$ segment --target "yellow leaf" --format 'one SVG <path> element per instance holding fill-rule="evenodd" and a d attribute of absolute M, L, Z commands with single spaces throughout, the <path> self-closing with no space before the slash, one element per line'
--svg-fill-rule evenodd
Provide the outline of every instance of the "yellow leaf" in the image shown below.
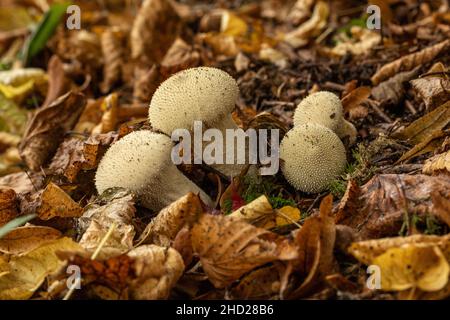
<path fill-rule="evenodd" d="M 19 102 L 34 89 L 34 81 L 30 80 L 26 82 L 16 87 L 9 85 L 5 85 L 1 83 L 0 84 L 0 92 L 8 99 L 14 100 L 15 102 Z"/>
<path fill-rule="evenodd" d="M 281 226 L 289 224 L 296 222 L 300 219 L 301 214 L 299 209 L 291 206 L 285 206 L 277 210 L 276 224 L 277 226 Z"/>
<path fill-rule="evenodd" d="M 64 262 L 59 260 L 55 253 L 58 251 L 81 251 L 81 247 L 75 242 L 69 238 L 65 237 L 51 242 L 31 251 L 25 255 L 12 257 L 8 263 L 10 272 L 0 277 L 0 300 L 20 300 L 30 298 L 43 282 L 47 276 L 57 271 L 60 267 L 64 265 Z M 0 270 L 3 268 L 0 261 Z"/>
<path fill-rule="evenodd" d="M 228 216 L 235 217 L 242 219 L 257 226 L 268 229 L 275 226 L 275 221 L 274 211 L 268 199 L 264 194 L 256 199 L 244 206 L 233 212 Z"/>
<path fill-rule="evenodd" d="M 40 226 L 28 225 L 29 226 L 19 227 L 13 230 L 0 239 L 0 253 L 15 254 L 22 254 L 30 251 L 40 246 L 44 243 L 54 240 L 61 237 L 61 232 L 56 229 L 49 227 L 44 226 Z"/>
<path fill-rule="evenodd" d="M 423 173 L 432 175 L 432 174 L 441 172 L 445 172 L 450 173 L 450 151 L 447 151 L 447 152 L 439 154 L 427 160 L 424 165 L 422 171 Z"/>
<path fill-rule="evenodd" d="M 448 281 L 450 270 L 449 265 L 439 247 L 435 245 L 407 245 L 399 248 L 392 248 L 387 251 L 373 260 L 372 264 L 380 266 L 381 276 L 381 285 L 383 290 L 390 291 L 400 291 L 412 288 L 418 288 L 424 291 L 437 291 L 445 287 Z"/>
<path fill-rule="evenodd" d="M 55 217 L 79 217 L 82 212 L 82 208 L 66 193 L 59 187 L 53 183 L 49 183 L 43 192 L 40 205 L 36 210 L 36 212 L 41 220 L 48 220 Z"/>

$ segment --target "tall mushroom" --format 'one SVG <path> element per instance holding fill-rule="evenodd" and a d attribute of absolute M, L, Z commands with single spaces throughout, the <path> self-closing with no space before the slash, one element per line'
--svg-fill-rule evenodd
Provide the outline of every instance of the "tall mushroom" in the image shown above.
<path fill-rule="evenodd" d="M 138 198 L 144 207 L 157 211 L 190 192 L 198 194 L 205 203 L 212 206 L 213 202 L 207 194 L 180 172 L 171 160 L 171 152 L 173 144 L 169 137 L 148 131 L 137 131 L 127 135 L 109 148 L 98 166 L 95 179 L 96 187 L 99 193 L 103 193 L 106 189 L 114 187 L 122 187 L 131 190 Z"/>
<path fill-rule="evenodd" d="M 227 73 L 217 68 L 205 67 L 186 69 L 177 73 L 162 83 L 152 97 L 149 110 L 149 120 L 153 128 L 161 131 L 170 136 L 175 129 L 186 129 L 192 132 L 194 128 L 194 121 L 201 121 L 204 129 L 214 128 L 220 130 L 224 139 L 226 135 L 226 129 L 238 130 L 239 128 L 232 118 L 231 112 L 235 109 L 235 102 L 238 97 L 239 89 L 235 80 Z M 210 165 L 227 176 L 235 176 L 239 174 L 245 165 L 236 164 L 216 164 Z M 237 151 L 235 148 L 235 160 Z M 245 149 L 247 155 L 248 147 Z"/>
<path fill-rule="evenodd" d="M 343 106 L 339 98 L 333 93 L 326 91 L 320 91 L 310 95 L 301 101 L 297 107 L 294 114 L 294 126 L 311 123 L 314 123 L 322 125 L 334 131 L 341 139 L 347 137 L 348 137 L 351 145 L 355 142 L 357 133 L 354 126 L 344 118 Z"/>
<path fill-rule="evenodd" d="M 281 143 L 280 147 L 281 169 L 288 182 L 298 190 L 309 193 L 316 193 L 324 190 L 329 186 L 330 182 L 343 172 L 346 164 L 346 153 L 344 145 L 336 134 L 328 128 L 317 124 L 304 124 L 296 126 L 286 134 Z"/>

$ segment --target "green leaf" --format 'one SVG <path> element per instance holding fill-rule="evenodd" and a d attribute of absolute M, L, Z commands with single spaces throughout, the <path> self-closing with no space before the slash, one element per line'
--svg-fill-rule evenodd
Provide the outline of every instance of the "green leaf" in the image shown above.
<path fill-rule="evenodd" d="M 27 65 L 31 58 L 37 55 L 45 46 L 47 42 L 51 37 L 54 33 L 62 18 L 66 13 L 67 7 L 70 5 L 66 3 L 60 3 L 56 4 L 53 4 L 48 11 L 47 11 L 36 29 L 25 44 L 22 58 L 24 65 Z"/>
<path fill-rule="evenodd" d="M 22 216 L 14 219 L 10 221 L 6 224 L 4 226 L 0 227 L 0 239 L 10 232 L 16 228 L 21 226 L 29 221 L 30 221 L 36 217 L 38 216 L 35 214 L 27 214 L 29 215 Z"/>

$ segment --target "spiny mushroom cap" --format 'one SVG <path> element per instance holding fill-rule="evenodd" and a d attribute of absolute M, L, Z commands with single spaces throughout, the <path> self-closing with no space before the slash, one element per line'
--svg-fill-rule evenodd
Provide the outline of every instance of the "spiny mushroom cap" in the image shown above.
<path fill-rule="evenodd" d="M 294 121 L 294 126 L 310 123 L 314 123 L 322 125 L 330 129 L 335 132 L 339 129 L 343 120 L 343 108 L 340 99 L 333 93 L 325 91 L 322 91 L 311 94 L 300 102 L 295 111 L 293 119 Z"/>
<path fill-rule="evenodd" d="M 233 111 L 235 107 L 235 102 L 239 94 L 239 90 L 236 81 L 227 73 L 217 68 L 205 67 L 198 67 L 185 70 L 177 73 L 162 83 L 153 96 L 150 104 L 149 113 L 149 121 L 154 128 L 170 135 L 173 130 L 181 128 L 185 129 L 192 130 L 194 121 L 203 121 L 205 126 L 214 127 L 214 124 L 221 121 L 225 115 Z"/>
<path fill-rule="evenodd" d="M 155 180 L 159 180 L 160 176 L 164 173 L 164 169 L 169 165 L 173 165 L 170 158 L 172 146 L 172 142 L 170 138 L 164 135 L 155 133 L 148 131 L 137 131 L 129 134 L 114 144 L 109 148 L 99 164 L 95 177 L 97 190 L 100 194 L 107 189 L 113 187 L 122 187 L 130 190 L 139 195 L 149 191 L 154 188 L 156 193 L 159 187 L 155 185 Z"/>
<path fill-rule="evenodd" d="M 346 162 L 346 155 L 345 148 L 338 136 L 331 130 L 323 126 L 316 124 L 306 124 L 295 127 L 286 134 L 282 141 L 280 146 L 281 168 L 284 175 L 288 182 L 298 190 L 309 193 L 314 193 L 322 191 L 328 187 L 330 182 L 343 172 Z"/>

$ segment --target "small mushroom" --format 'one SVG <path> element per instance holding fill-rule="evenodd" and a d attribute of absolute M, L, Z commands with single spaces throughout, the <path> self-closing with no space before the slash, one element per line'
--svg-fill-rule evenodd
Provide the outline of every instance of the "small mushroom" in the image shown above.
<path fill-rule="evenodd" d="M 205 203 L 212 206 L 213 202 L 207 194 L 180 172 L 171 160 L 171 152 L 173 144 L 169 137 L 148 131 L 137 131 L 127 135 L 109 148 L 99 164 L 95 178 L 96 188 L 100 194 L 109 188 L 120 187 L 131 190 L 138 198 L 144 207 L 157 211 L 190 192 L 198 194 Z"/>
<path fill-rule="evenodd" d="M 177 129 L 186 129 L 192 132 L 194 127 L 194 121 L 201 121 L 204 129 L 216 128 L 220 130 L 225 140 L 226 134 L 226 129 L 239 129 L 232 117 L 231 113 L 235 108 L 235 102 L 239 94 L 239 89 L 235 80 L 227 73 L 217 68 L 205 67 L 199 67 L 180 71 L 161 84 L 152 97 L 149 110 L 149 120 L 152 127 L 168 135 Z M 211 166 L 227 176 L 235 176 L 239 174 L 245 165 L 235 164 L 217 164 Z"/>
<path fill-rule="evenodd" d="M 302 100 L 295 110 L 293 121 L 294 119 L 294 126 L 310 123 L 316 123 L 325 126 L 333 131 L 342 139 L 347 137 L 352 145 L 356 140 L 357 132 L 353 124 L 344 119 L 343 105 L 337 95 L 327 91 L 321 91 L 312 94 Z"/>
<path fill-rule="evenodd" d="M 280 147 L 281 169 L 288 182 L 298 190 L 309 193 L 316 193 L 324 190 L 329 186 L 330 182 L 341 174 L 344 170 L 346 163 L 346 153 L 344 145 L 336 134 L 328 128 L 317 124 L 302 124 L 295 127 L 286 134 L 281 143 Z"/>

